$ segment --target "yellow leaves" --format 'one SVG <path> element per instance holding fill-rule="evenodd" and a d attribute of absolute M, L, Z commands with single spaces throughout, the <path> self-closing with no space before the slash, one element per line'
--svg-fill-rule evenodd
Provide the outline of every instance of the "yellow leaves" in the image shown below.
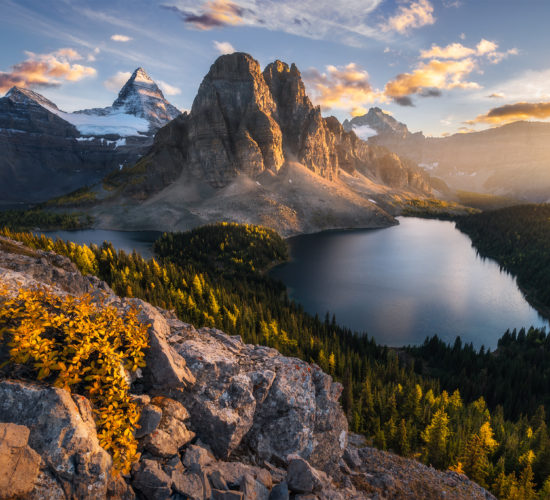
<path fill-rule="evenodd" d="M 44 289 L 21 289 L 15 297 L 9 295 L 6 287 L 0 287 L 0 324 L 1 338 L 10 348 L 10 363 L 24 365 L 34 369 L 35 379 L 47 381 L 55 386 L 69 390 L 75 390 L 88 396 L 92 403 L 101 446 L 112 453 L 115 470 L 125 473 L 129 471 L 132 463 L 138 456 L 136 443 L 133 434 L 139 415 L 136 406 L 130 401 L 123 369 L 133 371 L 145 366 L 145 349 L 148 345 L 147 325 L 143 325 L 138 319 L 139 310 L 134 306 L 124 315 L 113 307 L 93 304 L 90 296 L 77 297 L 59 297 Z M 69 246 L 72 251 L 79 246 Z"/>
<path fill-rule="evenodd" d="M 464 475 L 465 473 L 464 471 L 462 462 L 458 461 L 456 465 L 454 466 L 449 467 L 449 470 L 457 473 L 460 474 Z"/>
<path fill-rule="evenodd" d="M 498 446 L 498 442 L 494 439 L 493 435 L 493 431 L 489 421 L 487 421 L 480 427 L 479 435 L 483 445 L 487 450 L 492 451 Z"/>

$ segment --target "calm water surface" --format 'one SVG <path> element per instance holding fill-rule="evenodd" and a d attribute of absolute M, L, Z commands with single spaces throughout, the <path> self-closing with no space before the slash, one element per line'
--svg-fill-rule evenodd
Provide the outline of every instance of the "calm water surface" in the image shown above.
<path fill-rule="evenodd" d="M 422 343 L 427 335 L 437 335 L 451 343 L 459 334 L 463 341 L 494 348 L 499 337 L 509 328 L 549 325 L 526 301 L 513 277 L 501 271 L 494 261 L 478 257 L 468 237 L 457 230 L 452 222 L 400 217 L 400 225 L 383 229 L 327 232 L 296 237 L 290 240 L 292 262 L 274 268 L 272 275 L 279 278 L 288 286 L 291 297 L 302 304 L 307 311 L 322 316 L 328 311 L 335 314 L 338 322 L 358 331 L 366 331 L 379 342 L 392 346 Z"/>
<path fill-rule="evenodd" d="M 134 249 L 144 257 L 148 258 L 152 256 L 152 243 L 164 233 L 156 231 L 117 231 L 93 229 L 87 230 L 61 231 L 46 231 L 41 233 L 53 239 L 59 238 L 66 241 L 72 241 L 79 244 L 95 244 L 100 245 L 105 241 L 111 242 L 115 248 L 131 253 Z"/>

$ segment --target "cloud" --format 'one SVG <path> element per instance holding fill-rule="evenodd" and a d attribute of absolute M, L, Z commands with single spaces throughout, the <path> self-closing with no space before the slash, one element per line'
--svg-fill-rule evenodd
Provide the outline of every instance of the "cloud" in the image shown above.
<path fill-rule="evenodd" d="M 476 68 L 474 60 L 470 58 L 461 60 L 449 60 L 445 61 L 434 59 L 426 63 L 422 63 L 415 70 L 410 73 L 403 73 L 399 75 L 394 79 L 387 83 L 384 90 L 386 95 L 391 98 L 397 103 L 403 105 L 411 105 L 408 99 L 403 99 L 413 94 L 430 95 L 434 96 L 434 91 L 444 89 L 469 89 L 480 88 L 480 85 L 475 82 L 467 81 L 466 77 Z"/>
<path fill-rule="evenodd" d="M 471 125 L 476 123 L 503 124 L 521 120 L 537 119 L 542 120 L 550 118 L 550 102 L 541 102 L 535 103 L 519 102 L 517 103 L 504 105 L 499 107 L 493 108 L 486 114 L 477 116 L 474 120 L 469 121 L 464 123 Z"/>
<path fill-rule="evenodd" d="M 431 97 L 440 96 L 442 90 L 459 89 L 472 89 L 481 88 L 480 84 L 468 80 L 468 76 L 484 61 L 497 64 L 509 55 L 518 53 L 517 49 L 511 49 L 504 52 L 498 50 L 499 46 L 496 42 L 482 39 L 475 47 L 467 47 L 460 43 L 452 43 L 443 47 L 433 44 L 430 49 L 420 51 L 420 58 L 428 61 L 419 63 L 415 69 L 410 72 L 401 74 L 386 84 L 384 91 L 386 95 L 399 104 L 408 106 L 412 105 L 411 95 L 415 94 L 425 97 Z"/>
<path fill-rule="evenodd" d="M 119 34 L 115 34 L 111 36 L 110 39 L 116 42 L 128 42 L 132 40 L 132 38 L 128 36 Z"/>
<path fill-rule="evenodd" d="M 423 59 L 439 58 L 442 59 L 462 59 L 476 54 L 476 51 L 474 49 L 466 47 L 459 43 L 453 43 L 445 47 L 441 47 L 435 44 L 432 45 L 431 49 L 427 50 L 422 50 L 420 56 Z"/>
<path fill-rule="evenodd" d="M 505 96 L 505 94 L 501 92 L 494 92 L 487 96 L 489 98 L 504 98 Z"/>
<path fill-rule="evenodd" d="M 387 36 L 370 18 L 373 11 L 381 4 L 383 0 L 302 0 L 298 2 L 294 0 L 166 0 L 162 8 L 175 12 L 188 27 L 205 30 L 239 25 L 245 27 L 252 27 L 287 33 L 302 37 L 335 41 L 346 45 L 360 47 L 366 45 L 367 40 L 372 38 L 381 39 Z"/>
<path fill-rule="evenodd" d="M 132 72 L 125 72 L 119 71 L 114 75 L 109 78 L 103 82 L 103 85 L 109 90 L 113 92 L 119 92 L 124 84 L 129 80 L 132 75 Z"/>
<path fill-rule="evenodd" d="M 380 26 L 383 31 L 395 31 L 401 34 L 407 34 L 414 28 L 418 28 L 436 23 L 433 14 L 433 7 L 428 0 L 418 0 L 416 1 L 412 1 L 408 6 L 403 5 L 399 8 L 397 13 Z"/>
<path fill-rule="evenodd" d="M 234 47 L 228 42 L 222 42 L 214 41 L 213 44 L 215 48 L 221 55 L 234 53 L 236 51 Z"/>
<path fill-rule="evenodd" d="M 485 39 L 482 39 L 477 45 L 476 47 L 478 54 L 482 55 L 485 54 L 493 52 L 498 48 L 498 46 L 495 42 L 489 41 Z"/>
<path fill-rule="evenodd" d="M 498 51 L 498 43 L 484 39 L 481 39 L 475 48 L 467 47 L 459 43 L 453 43 L 443 47 L 433 44 L 430 49 L 421 51 L 420 57 L 424 59 L 438 58 L 443 59 L 461 59 L 473 56 L 483 56 L 493 63 L 498 63 L 510 55 L 518 55 L 518 49 L 514 48 L 508 50 L 504 52 Z"/>
<path fill-rule="evenodd" d="M 219 27 L 230 25 L 236 25 L 244 23 L 242 17 L 244 11 L 245 10 L 230 0 L 212 0 L 205 3 L 198 8 L 186 10 L 176 6 L 164 6 L 164 8 L 177 12 L 185 23 L 190 25 L 200 30 L 208 30 Z"/>
<path fill-rule="evenodd" d="M 161 89 L 164 94 L 170 96 L 177 95 L 181 94 L 181 89 L 177 87 L 171 85 L 161 80 L 158 80 L 157 83 L 158 85 Z"/>
<path fill-rule="evenodd" d="M 350 63 L 345 66 L 336 66 L 330 65 L 326 67 L 326 72 L 321 73 L 317 69 L 312 68 L 304 72 L 304 79 L 312 94 L 313 100 L 326 110 L 334 108 L 360 111 L 364 110 L 363 105 L 371 103 L 377 100 L 384 100 L 384 96 L 379 92 L 374 90 L 369 81 L 369 74 L 354 63 Z"/>
<path fill-rule="evenodd" d="M 541 102 L 550 101 L 550 68 L 539 70 L 528 70 L 508 80 L 498 82 L 494 87 L 489 88 L 485 91 L 475 96 L 480 100 L 485 100 L 488 95 L 497 94 L 503 94 L 511 102 Z"/>
<path fill-rule="evenodd" d="M 100 52 L 100 50 L 97 46 L 91 53 L 87 55 L 86 59 L 88 62 L 92 62 L 96 61 L 96 57 Z"/>
<path fill-rule="evenodd" d="M 353 128 L 353 130 L 357 136 L 361 139 L 366 141 L 370 137 L 375 136 L 377 135 L 377 131 L 371 128 L 366 125 L 361 125 L 363 126 L 358 126 Z"/>
<path fill-rule="evenodd" d="M 350 113 L 352 117 L 362 116 L 366 114 L 368 111 L 369 110 L 365 108 L 360 106 L 356 106 L 358 107 L 353 107 Z"/>
<path fill-rule="evenodd" d="M 96 71 L 93 67 L 85 66 L 72 62 L 84 59 L 78 52 L 70 48 L 63 48 L 48 54 L 36 54 L 32 52 L 25 52 L 27 59 L 12 66 L 10 71 L 6 72 L 0 72 L 0 91 L 4 92 L 13 86 L 28 87 L 49 87 L 61 85 L 63 80 L 68 81 L 77 81 L 86 77 L 95 75 Z"/>

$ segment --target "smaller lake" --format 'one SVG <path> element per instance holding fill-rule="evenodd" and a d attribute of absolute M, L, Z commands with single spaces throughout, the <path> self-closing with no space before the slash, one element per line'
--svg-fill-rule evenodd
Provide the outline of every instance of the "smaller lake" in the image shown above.
<path fill-rule="evenodd" d="M 45 231 L 40 233 L 53 239 L 59 238 L 66 241 L 71 241 L 80 244 L 95 244 L 100 245 L 105 241 L 111 242 L 116 249 L 121 249 L 130 254 L 134 249 L 145 258 L 153 257 L 152 246 L 155 240 L 159 238 L 163 233 L 156 231 L 118 231 L 95 229 L 87 229 L 89 230 L 59 231 Z"/>
<path fill-rule="evenodd" d="M 334 231 L 300 236 L 289 239 L 292 261 L 275 268 L 271 274 L 285 283 L 292 298 L 303 305 L 306 311 L 323 317 L 327 311 L 336 315 L 337 322 L 357 331 L 366 332 L 380 343 L 393 346 L 422 343 L 426 337 L 436 334 L 447 342 L 453 342 L 458 335 L 466 342 L 472 342 L 476 347 L 485 346 L 495 349 L 498 339 L 509 329 L 533 326 L 541 327 L 549 324 L 526 301 L 517 286 L 515 278 L 500 269 L 496 262 L 478 257 L 468 237 L 456 229 L 453 222 L 412 218 L 400 218 L 400 225 L 382 229 L 368 230 Z"/>

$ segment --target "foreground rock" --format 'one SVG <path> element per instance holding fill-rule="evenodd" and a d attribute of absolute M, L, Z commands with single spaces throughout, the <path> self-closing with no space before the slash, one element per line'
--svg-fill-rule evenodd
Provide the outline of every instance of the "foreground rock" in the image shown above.
<path fill-rule="evenodd" d="M 313 500 L 446 498 L 494 499 L 489 494 L 460 474 L 439 472 L 413 461 L 365 447 L 359 449 L 348 444 L 347 422 L 338 402 L 342 387 L 314 365 L 280 355 L 275 349 L 244 344 L 240 338 L 209 328 L 197 329 L 174 318 L 172 314 L 141 302 L 143 318 L 148 320 L 151 345 L 148 369 L 131 375 L 133 399 L 143 412 L 135 434 L 142 455 L 127 477 L 113 476 L 111 456 L 99 446 L 90 401 L 61 389 L 17 380 L 0 380 L 0 498 L 51 499 L 217 499 L 270 500 L 305 499 Z M 137 303 L 135 299 L 118 299 L 105 284 L 80 275 L 67 259 L 42 252 L 35 252 L 0 238 L 0 282 L 15 292 L 19 286 L 47 286 L 57 293 L 80 293 L 84 290 L 123 310 Z"/>
<path fill-rule="evenodd" d="M 16 490 L 25 491 L 26 498 L 88 498 L 101 499 L 118 490 L 121 498 L 132 498 L 133 494 L 121 478 L 117 480 L 111 476 L 112 460 L 108 453 L 99 446 L 89 400 L 78 396 L 78 406 L 67 391 L 51 387 L 40 386 L 17 381 L 4 380 L 0 382 L 0 422 L 11 425 L 4 425 L 4 438 L 0 444 L 2 453 L 0 459 L 6 466 L 6 447 L 10 447 L 12 456 L 16 453 L 22 461 L 14 461 L 10 474 L 10 487 Z"/>

